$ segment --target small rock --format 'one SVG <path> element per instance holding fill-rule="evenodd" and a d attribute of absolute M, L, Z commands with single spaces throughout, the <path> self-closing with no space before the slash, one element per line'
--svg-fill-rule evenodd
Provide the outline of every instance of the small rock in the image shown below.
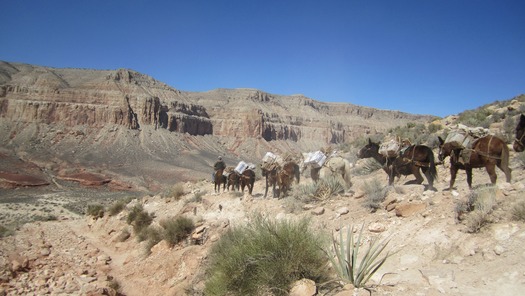
<path fill-rule="evenodd" d="M 384 232 L 386 229 L 386 228 L 383 224 L 379 223 L 372 223 L 368 226 L 368 230 L 371 232 L 376 233 Z"/>
<path fill-rule="evenodd" d="M 500 255 L 504 253 L 505 252 L 505 248 L 500 245 L 496 245 L 494 248 L 494 252 L 496 255 Z"/>
<path fill-rule="evenodd" d="M 309 279 L 302 279 L 292 284 L 292 287 L 289 294 L 291 296 L 311 296 L 316 295 L 317 291 L 316 287 L 315 282 Z"/>
<path fill-rule="evenodd" d="M 317 216 L 324 214 L 325 210 L 325 208 L 323 207 L 319 207 L 317 208 L 311 211 L 313 212 L 310 212 L 314 215 L 319 215 Z"/>

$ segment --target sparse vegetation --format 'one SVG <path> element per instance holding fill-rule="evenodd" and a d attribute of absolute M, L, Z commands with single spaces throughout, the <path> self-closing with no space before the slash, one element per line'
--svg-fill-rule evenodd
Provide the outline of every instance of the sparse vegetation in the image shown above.
<path fill-rule="evenodd" d="M 525 201 L 521 200 L 523 201 L 520 201 L 513 206 L 511 210 L 512 219 L 517 221 L 521 221 L 525 222 Z"/>
<path fill-rule="evenodd" d="M 205 295 L 260 295 L 261 291 L 271 292 L 272 295 L 287 295 L 290 284 L 299 279 L 306 278 L 319 282 L 325 282 L 327 274 L 327 260 L 321 248 L 324 241 L 321 235 L 310 230 L 309 221 L 305 219 L 296 222 L 286 221 L 276 221 L 257 215 L 245 226 L 230 229 L 212 248 L 209 255 L 210 260 L 205 287 Z"/>
<path fill-rule="evenodd" d="M 373 181 L 365 182 L 363 185 L 362 190 L 364 191 L 365 195 L 363 203 L 363 206 L 370 209 L 374 211 L 381 207 L 381 203 L 385 200 L 387 193 L 388 188 L 382 186 L 381 182 L 376 179 L 371 180 Z"/>
<path fill-rule="evenodd" d="M 372 158 L 362 159 L 361 165 L 353 169 L 353 174 L 358 176 L 362 176 L 370 174 L 382 168 L 382 166 L 379 162 Z"/>
<path fill-rule="evenodd" d="M 182 183 L 177 183 L 167 190 L 163 195 L 163 197 L 168 198 L 172 198 L 175 200 L 180 200 L 182 196 L 184 196 L 185 193 L 184 186 Z"/>
<path fill-rule="evenodd" d="M 118 214 L 123 211 L 126 205 L 129 201 L 127 200 L 118 200 L 109 206 L 108 211 L 109 216 L 114 216 Z"/>
<path fill-rule="evenodd" d="M 455 209 L 456 213 L 456 217 L 458 221 L 464 220 L 467 232 L 472 233 L 478 232 L 485 225 L 492 222 L 491 214 L 496 205 L 496 201 L 495 197 L 496 193 L 496 188 L 492 186 L 478 188 L 470 192 L 467 201 L 457 203 Z"/>
<path fill-rule="evenodd" d="M 87 206 L 87 209 L 86 214 L 96 219 L 101 218 L 104 216 L 105 210 L 104 206 L 100 204 L 91 204 Z"/>
<path fill-rule="evenodd" d="M 127 218 L 127 223 L 132 225 L 135 233 L 139 237 L 140 232 L 144 230 L 152 223 L 153 219 L 153 215 L 146 212 L 141 205 L 135 205 L 131 210 Z"/>
<path fill-rule="evenodd" d="M 359 253 L 363 244 L 365 244 L 363 240 L 363 232 L 364 226 L 363 224 L 356 239 L 354 236 L 354 227 L 347 227 L 346 238 L 343 234 L 343 228 L 339 232 L 339 240 L 333 238 L 331 252 L 327 252 L 333 267 L 336 271 L 339 277 L 343 282 L 352 284 L 357 288 L 364 287 L 368 281 L 381 267 L 391 255 L 390 251 L 381 256 L 389 242 L 389 239 L 380 240 L 377 238 L 372 238 L 369 242 L 362 255 Z"/>
<path fill-rule="evenodd" d="M 336 177 L 332 176 L 329 176 L 324 178 L 320 178 L 318 182 L 305 184 L 300 184 L 294 188 L 292 193 L 295 198 L 301 201 L 306 202 L 310 202 L 314 201 L 325 200 L 344 191 L 344 187 L 340 180 Z"/>
<path fill-rule="evenodd" d="M 163 228 L 162 238 L 167 241 L 170 246 L 172 246 L 182 241 L 189 236 L 194 229 L 195 229 L 195 225 L 191 219 L 184 216 L 180 216 L 176 218 L 166 219 L 161 221 L 160 224 Z"/>
<path fill-rule="evenodd" d="M 13 232 L 12 230 L 2 225 L 0 225 L 0 238 L 8 236 L 12 234 Z"/>

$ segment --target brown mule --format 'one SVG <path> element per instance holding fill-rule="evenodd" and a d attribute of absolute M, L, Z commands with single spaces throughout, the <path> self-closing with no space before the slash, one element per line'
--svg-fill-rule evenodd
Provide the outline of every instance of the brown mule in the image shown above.
<path fill-rule="evenodd" d="M 221 184 L 223 187 L 223 191 L 225 191 L 226 187 L 226 181 L 227 183 L 226 176 L 223 175 L 223 170 L 221 169 L 217 170 L 216 170 L 214 174 L 214 187 L 215 193 L 221 192 L 220 191 Z"/>
<path fill-rule="evenodd" d="M 413 145 L 408 147 L 401 152 L 399 156 L 388 158 L 379 153 L 380 144 L 372 142 L 369 138 L 369 143 L 362 148 L 358 153 L 358 158 L 373 158 L 382 165 L 384 170 L 389 175 L 389 185 L 393 185 L 395 176 L 406 175 L 404 176 L 414 175 L 416 179 L 407 182 L 404 184 L 421 184 L 424 180 L 421 171 L 424 174 L 428 182 L 428 189 L 432 190 L 436 190 L 433 185 L 434 181 L 437 177 L 437 171 L 433 151 L 429 147 L 422 145 Z"/>
<path fill-rule="evenodd" d="M 467 174 L 467 181 L 469 188 L 472 188 L 472 169 L 485 167 L 492 184 L 496 184 L 497 176 L 495 167 L 500 168 L 505 174 L 507 182 L 511 182 L 511 170 L 509 167 L 509 150 L 506 143 L 501 139 L 495 136 L 489 135 L 473 141 L 472 148 L 458 147 L 452 143 L 445 143 L 443 139 L 439 137 L 440 146 L 439 149 L 439 160 L 442 161 L 449 155 L 451 164 L 450 168 L 451 176 L 449 188 L 450 191 L 453 187 L 458 170 L 461 169 L 465 170 Z M 468 162 L 463 162 L 461 156 L 462 150 L 471 152 Z"/>
<path fill-rule="evenodd" d="M 299 165 L 292 161 L 289 161 L 284 164 L 282 168 L 278 165 L 274 165 L 270 168 L 266 169 L 261 166 L 262 174 L 266 179 L 266 185 L 264 197 L 266 198 L 269 186 L 273 187 L 272 188 L 273 197 L 280 198 L 281 192 L 285 196 L 287 192 L 290 188 L 294 180 L 298 184 L 300 181 L 300 174 Z M 275 189 L 279 185 L 279 190 Z"/>

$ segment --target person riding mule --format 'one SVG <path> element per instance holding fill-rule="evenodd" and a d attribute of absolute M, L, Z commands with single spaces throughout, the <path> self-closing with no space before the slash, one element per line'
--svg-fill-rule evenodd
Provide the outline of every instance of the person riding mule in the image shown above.
<path fill-rule="evenodd" d="M 212 176 L 214 185 L 215 192 L 220 192 L 221 183 L 223 186 L 223 192 L 226 188 L 226 176 L 222 175 L 226 167 L 226 165 L 221 156 L 219 156 L 217 162 L 215 162 L 214 167 L 214 172 Z"/>

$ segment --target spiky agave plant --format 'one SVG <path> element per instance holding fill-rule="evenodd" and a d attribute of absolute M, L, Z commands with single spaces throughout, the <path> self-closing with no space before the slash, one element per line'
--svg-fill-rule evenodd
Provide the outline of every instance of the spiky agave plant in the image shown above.
<path fill-rule="evenodd" d="M 364 287 L 368 280 L 373 276 L 393 253 L 387 252 L 384 256 L 380 256 L 384 251 L 390 240 L 386 238 L 380 241 L 377 237 L 372 239 L 364 250 L 364 256 L 359 256 L 363 235 L 364 224 L 363 223 L 356 240 L 354 236 L 354 226 L 347 227 L 347 231 L 346 240 L 344 240 L 342 228 L 339 237 L 339 244 L 335 238 L 332 241 L 332 254 L 328 254 L 332 264 L 340 279 L 345 282 L 353 284 L 354 287 L 359 288 Z"/>

